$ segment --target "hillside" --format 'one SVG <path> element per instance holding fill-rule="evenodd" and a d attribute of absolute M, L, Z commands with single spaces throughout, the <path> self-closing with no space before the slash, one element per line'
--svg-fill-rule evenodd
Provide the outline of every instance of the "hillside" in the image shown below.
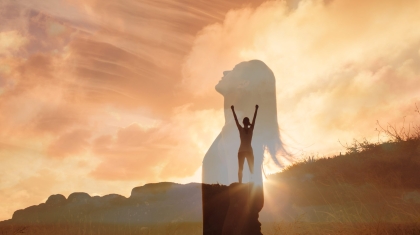
<path fill-rule="evenodd" d="M 319 159 L 308 158 L 308 160 L 297 163 L 289 167 L 282 172 L 270 176 L 266 186 L 272 197 L 278 199 L 277 208 L 272 214 L 277 216 L 279 220 L 287 220 L 293 218 L 311 222 L 363 223 L 376 221 L 387 222 L 420 222 L 420 139 L 415 138 L 402 141 L 373 144 L 363 142 L 358 145 L 348 149 L 346 154 Z"/>
<path fill-rule="evenodd" d="M 289 167 L 282 172 L 269 176 L 272 180 L 297 178 L 305 176 L 315 182 L 327 184 L 339 182 L 353 184 L 353 185 L 372 184 L 381 187 L 410 190 L 411 189 L 420 189 L 420 142 L 417 138 L 405 141 L 377 144 L 361 143 L 362 146 L 358 149 L 349 149 L 348 153 L 331 157 L 318 159 L 309 158 L 308 160 L 295 164 Z"/>

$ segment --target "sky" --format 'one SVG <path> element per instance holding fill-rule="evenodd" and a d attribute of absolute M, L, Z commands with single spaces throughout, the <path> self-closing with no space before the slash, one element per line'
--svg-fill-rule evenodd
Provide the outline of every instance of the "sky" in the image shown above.
<path fill-rule="evenodd" d="M 328 156 L 345 151 L 343 144 L 365 138 L 371 141 L 386 140 L 386 136 L 377 134 L 377 123 L 398 127 L 420 123 L 420 116 L 414 112 L 416 103 L 420 102 L 420 0 L 310 0 L 292 1 L 236 0 L 232 1 L 152 0 L 0 0 L 0 220 L 10 219 L 15 210 L 44 202 L 52 194 L 68 195 L 73 192 L 86 192 L 91 195 L 120 194 L 128 197 L 132 188 L 148 183 L 168 181 L 182 183 L 201 181 L 201 165 L 204 155 L 224 124 L 222 96 L 213 89 L 225 72 L 244 60 L 260 59 L 271 68 L 276 78 L 278 120 L 283 141 L 296 161 L 308 156 Z"/>

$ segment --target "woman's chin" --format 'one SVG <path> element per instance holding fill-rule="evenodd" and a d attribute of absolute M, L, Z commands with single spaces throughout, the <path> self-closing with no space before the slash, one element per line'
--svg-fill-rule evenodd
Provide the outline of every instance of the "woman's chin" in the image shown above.
<path fill-rule="evenodd" d="M 224 94 L 224 89 L 225 91 L 223 84 L 222 86 L 221 81 L 218 81 L 220 82 L 215 85 L 215 89 L 218 93 L 223 94 Z"/>
<path fill-rule="evenodd" d="M 225 82 L 221 80 L 215 87 L 215 89 L 216 91 L 224 96 L 231 94 L 233 94 L 233 91 L 235 91 L 231 88 L 230 84 Z"/>

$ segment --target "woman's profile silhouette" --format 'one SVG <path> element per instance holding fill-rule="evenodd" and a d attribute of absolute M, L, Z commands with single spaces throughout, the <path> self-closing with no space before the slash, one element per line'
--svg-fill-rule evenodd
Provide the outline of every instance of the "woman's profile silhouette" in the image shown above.
<path fill-rule="evenodd" d="M 258 114 L 258 122 L 257 127 L 253 132 L 252 143 L 249 143 L 253 150 L 254 162 L 254 167 L 251 167 L 251 157 L 245 156 L 248 165 L 253 172 L 253 182 L 262 186 L 262 181 L 263 173 L 262 169 L 264 156 L 271 158 L 276 165 L 282 167 L 282 163 L 278 157 L 280 154 L 284 157 L 288 158 L 289 156 L 285 150 L 281 141 L 277 117 L 276 84 L 274 75 L 270 68 L 263 62 L 259 60 L 252 60 L 237 64 L 231 71 L 224 71 L 222 78 L 215 87 L 216 91 L 224 97 L 224 114 L 225 122 L 223 127 L 219 134 L 204 156 L 202 168 L 202 182 L 208 184 L 220 184 L 229 185 L 238 180 L 238 150 L 240 143 L 237 134 L 238 129 L 231 115 L 231 105 L 234 105 L 235 113 L 239 119 L 243 119 L 246 115 L 254 112 L 254 105 L 257 104 L 262 107 Z M 250 171 L 243 171 L 242 182 L 250 182 Z M 239 164 L 240 168 L 244 164 Z"/>
<path fill-rule="evenodd" d="M 252 122 L 251 124 L 248 117 L 243 118 L 243 122 L 244 128 L 239 123 L 233 105 L 231 107 L 237 127 L 239 131 L 240 137 L 240 146 L 238 152 L 238 163 L 239 167 L 238 172 L 238 182 L 242 184 L 243 165 L 246 158 L 250 171 L 250 173 L 253 174 L 254 164 L 254 159 L 253 150 L 251 145 L 253 132 L 258 109 L 260 107 L 257 105 L 255 106 L 255 110 Z"/>

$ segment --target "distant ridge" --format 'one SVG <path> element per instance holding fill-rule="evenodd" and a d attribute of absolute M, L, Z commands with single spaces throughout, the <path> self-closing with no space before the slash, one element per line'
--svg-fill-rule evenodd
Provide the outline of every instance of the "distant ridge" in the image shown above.
<path fill-rule="evenodd" d="M 133 188 L 129 198 L 116 194 L 111 194 L 103 196 L 92 196 L 83 192 L 76 192 L 71 194 L 66 198 L 60 194 L 51 195 L 46 202 L 23 209 L 15 211 L 11 220 L 4 221 L 0 223 L 36 224 L 65 223 L 81 222 L 86 221 L 93 223 L 142 223 L 146 224 L 178 222 L 186 221 L 191 222 L 201 222 L 201 184 L 197 183 L 192 183 L 184 185 L 170 182 L 147 184 L 140 187 Z"/>

